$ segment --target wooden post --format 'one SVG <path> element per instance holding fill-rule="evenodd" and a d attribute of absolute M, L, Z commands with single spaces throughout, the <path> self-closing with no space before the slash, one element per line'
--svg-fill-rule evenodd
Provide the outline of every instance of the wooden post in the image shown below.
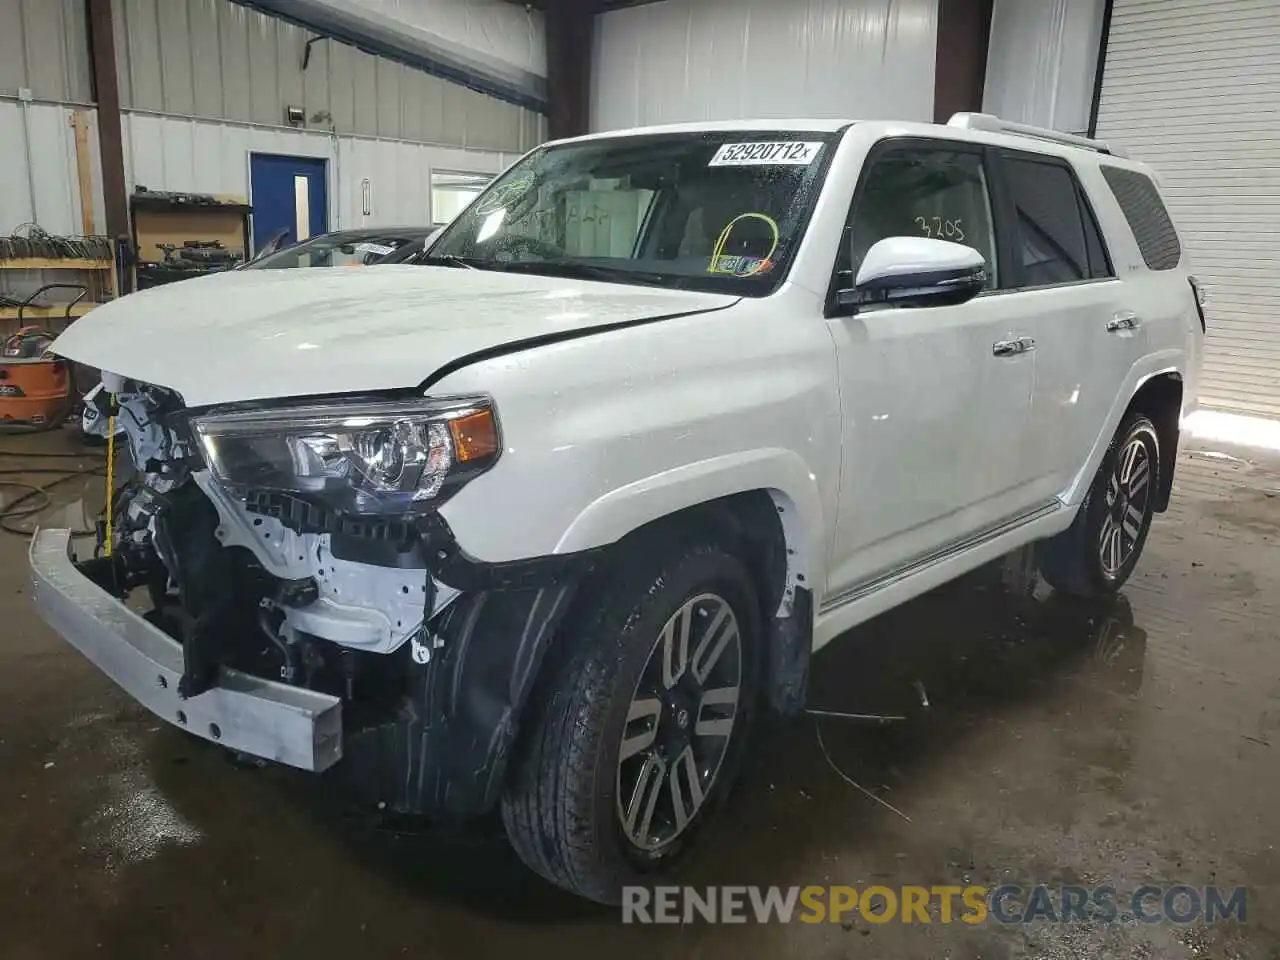
<path fill-rule="evenodd" d="M 545 12 L 545 38 L 547 57 L 548 132 L 551 140 L 589 133 L 590 123 L 589 116 L 592 48 L 594 40 L 594 17 L 598 7 L 598 0 L 550 0 Z"/>
<path fill-rule="evenodd" d="M 122 125 L 113 33 L 112 0 L 86 0 L 85 5 L 87 15 L 94 94 L 98 109 L 98 135 L 102 166 L 104 203 L 106 218 L 106 233 L 116 239 L 129 233 L 128 206 L 122 136 Z"/>
<path fill-rule="evenodd" d="M 994 0 L 939 0 L 935 73 L 934 122 L 945 123 L 955 112 L 980 112 L 982 108 Z"/>
<path fill-rule="evenodd" d="M 74 131 L 75 149 L 83 235 L 92 236 L 97 234 L 94 212 L 92 171 L 92 161 L 88 138 L 89 128 L 88 118 L 85 111 L 77 109 L 72 112 L 72 124 Z"/>

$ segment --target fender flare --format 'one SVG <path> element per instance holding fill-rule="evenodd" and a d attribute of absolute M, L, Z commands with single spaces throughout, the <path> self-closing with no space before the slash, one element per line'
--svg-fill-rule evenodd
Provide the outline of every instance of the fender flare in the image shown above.
<path fill-rule="evenodd" d="M 771 623 L 767 667 L 769 701 L 781 712 L 792 715 L 802 707 L 806 695 L 814 609 L 809 584 L 822 568 L 822 509 L 816 479 L 797 453 L 783 449 L 764 449 L 711 458 L 620 486 L 589 504 L 562 535 L 553 555 L 493 565 L 475 561 L 460 550 L 442 519 L 422 527 L 435 574 L 465 591 L 432 625 L 437 653 L 424 665 L 407 662 L 409 706 L 393 720 L 363 731 L 347 745 L 349 768 L 395 810 L 454 818 L 470 817 L 491 809 L 498 799 L 529 700 L 559 624 L 602 553 L 640 527 L 682 510 L 737 494 L 768 491 L 787 541 L 787 581 L 781 608 Z"/>
<path fill-rule="evenodd" d="M 783 448 L 762 448 L 709 458 L 645 477 L 611 490 L 585 507 L 559 538 L 555 554 L 574 553 L 613 544 L 644 525 L 689 508 L 732 495 L 761 490 L 769 492 L 777 506 L 789 550 L 788 583 L 797 582 L 811 589 L 825 582 L 824 513 L 816 475 L 797 452 Z"/>
<path fill-rule="evenodd" d="M 1185 369 L 1187 358 L 1185 351 L 1178 349 L 1169 349 L 1145 356 L 1133 365 L 1122 389 L 1118 391 L 1103 428 L 1096 440 L 1084 466 L 1060 498 L 1068 507 L 1078 507 L 1086 495 L 1102 460 L 1122 419 L 1140 390 L 1154 378 L 1172 373 L 1182 377 Z"/>

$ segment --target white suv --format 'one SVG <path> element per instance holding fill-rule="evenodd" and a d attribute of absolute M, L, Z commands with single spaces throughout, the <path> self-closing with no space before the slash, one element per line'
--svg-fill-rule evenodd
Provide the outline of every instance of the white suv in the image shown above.
<path fill-rule="evenodd" d="M 549 144 L 521 159 L 447 228 L 419 263 L 366 270 L 242 271 L 161 287 L 95 310 L 59 338 L 57 353 L 105 371 L 95 405 L 122 426 L 139 476 L 118 495 L 103 558 L 74 562 L 68 530 L 41 530 L 30 548 L 38 605 L 51 624 L 132 695 L 163 718 L 232 749 L 318 772 L 337 764 L 369 799 L 401 811 L 464 819 L 500 806 L 514 848 L 541 875 L 588 898 L 615 900 L 622 885 L 665 877 L 684 857 L 733 784 L 757 709 L 801 710 L 812 651 L 865 619 L 1021 546 L 1040 541 L 1044 576 L 1061 591 L 1096 595 L 1117 591 L 1135 567 L 1154 513 L 1167 507 L 1181 420 L 1193 405 L 1205 324 L 1199 295 L 1151 172 L 1100 143 L 962 114 L 947 125 L 823 121 L 711 123 L 630 131 Z M 153 610 L 141 617 L 122 600 L 145 587 Z"/>

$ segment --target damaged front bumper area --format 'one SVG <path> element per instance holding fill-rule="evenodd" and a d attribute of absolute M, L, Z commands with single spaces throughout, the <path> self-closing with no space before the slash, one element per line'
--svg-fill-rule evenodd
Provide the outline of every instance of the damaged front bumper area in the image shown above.
<path fill-rule="evenodd" d="M 583 580 L 595 567 L 598 551 L 489 563 L 468 555 L 435 507 L 499 456 L 496 422 L 488 400 L 451 401 L 370 399 L 255 408 L 193 417 L 170 390 L 116 379 L 104 415 L 118 412 L 137 474 L 113 499 L 110 550 L 77 563 L 67 530 L 43 530 L 30 546 L 36 605 L 44 619 L 139 702 L 168 722 L 230 749 L 310 771 L 332 770 L 360 800 L 394 812 L 461 820 L 484 814 L 498 801 L 521 721 L 547 651 Z M 389 462 L 405 476 L 389 481 Z"/>
<path fill-rule="evenodd" d="M 62 529 L 40 529 L 30 543 L 30 558 L 35 606 L 44 620 L 130 695 L 162 720 L 230 749 L 312 772 L 325 771 L 343 757 L 342 701 L 338 698 L 321 692 L 271 681 L 222 667 L 215 686 L 196 697 L 181 699 L 178 690 L 184 671 L 183 646 L 82 574 L 73 558 L 70 531 Z"/>

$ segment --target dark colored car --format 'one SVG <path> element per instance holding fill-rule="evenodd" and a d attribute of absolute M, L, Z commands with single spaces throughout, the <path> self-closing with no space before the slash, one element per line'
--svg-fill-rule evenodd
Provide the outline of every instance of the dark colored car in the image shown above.
<path fill-rule="evenodd" d="M 286 248 L 272 250 L 270 244 L 257 256 L 244 265 L 243 269 L 276 269 L 365 266 L 401 262 L 422 250 L 426 240 L 436 232 L 436 228 L 423 226 L 370 228 L 335 231 L 320 235 Z"/>

